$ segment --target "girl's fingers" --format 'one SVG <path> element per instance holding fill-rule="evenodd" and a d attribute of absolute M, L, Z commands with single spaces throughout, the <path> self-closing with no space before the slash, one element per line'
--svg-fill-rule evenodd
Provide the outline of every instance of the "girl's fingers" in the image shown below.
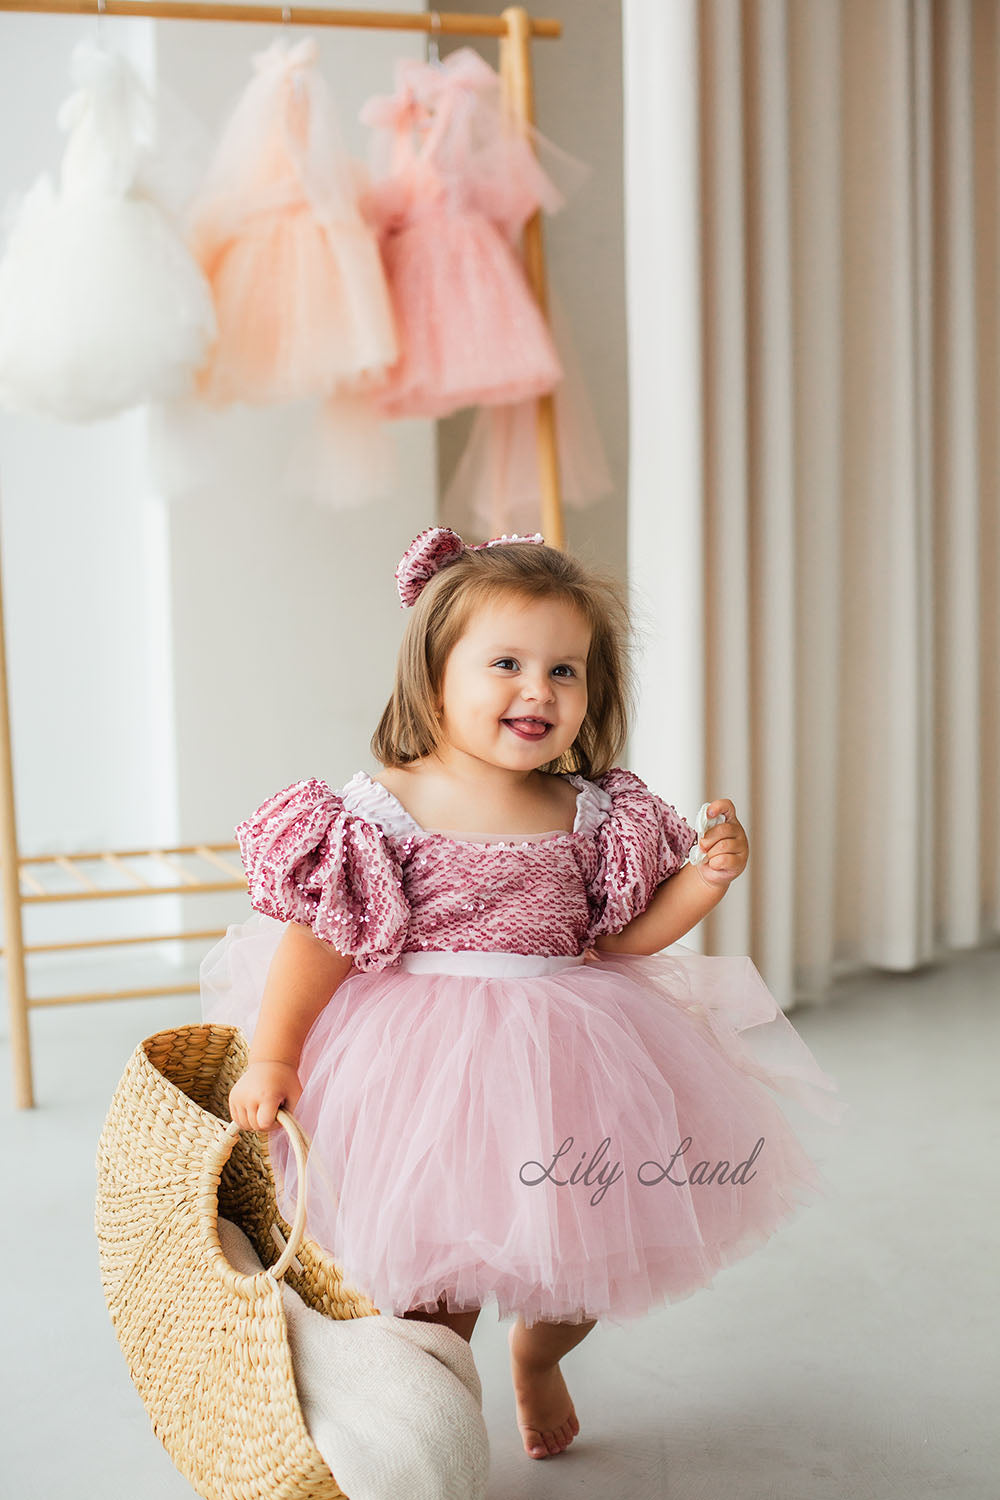
<path fill-rule="evenodd" d="M 742 845 L 741 841 L 737 836 L 733 836 L 713 839 L 711 830 L 699 842 L 705 850 L 715 854 L 725 852 L 738 853 Z"/>

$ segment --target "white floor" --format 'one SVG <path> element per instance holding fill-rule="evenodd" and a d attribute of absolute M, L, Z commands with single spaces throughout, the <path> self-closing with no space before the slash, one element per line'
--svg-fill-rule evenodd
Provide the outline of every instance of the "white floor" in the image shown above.
<path fill-rule="evenodd" d="M 566 1454 L 536 1462 L 523 1455 L 514 1422 L 505 1331 L 492 1308 L 483 1312 L 471 1344 L 483 1381 L 492 1453 L 490 1500 L 535 1496 L 640 1500 L 875 1500 L 995 1500 L 1000 1493 L 997 1186 L 1000 948 L 919 974 L 853 982 L 828 1009 L 796 1011 L 793 1021 L 851 1105 L 849 1121 L 816 1152 L 835 1193 L 804 1211 L 759 1253 L 720 1274 L 713 1287 L 624 1329 L 601 1324 L 563 1362 L 582 1430 Z M 198 1019 L 195 1000 L 182 998 L 53 1009 L 33 1013 L 37 1106 L 25 1112 L 10 1107 L 8 1047 L 0 1055 L 6 1112 L 0 1250 L 3 1352 L 0 1379 L 0 1496 L 8 1500 L 177 1500 L 193 1493 L 159 1445 L 130 1380 L 103 1301 L 93 1225 L 94 1157 L 107 1103 L 136 1041 L 163 1026 Z"/>

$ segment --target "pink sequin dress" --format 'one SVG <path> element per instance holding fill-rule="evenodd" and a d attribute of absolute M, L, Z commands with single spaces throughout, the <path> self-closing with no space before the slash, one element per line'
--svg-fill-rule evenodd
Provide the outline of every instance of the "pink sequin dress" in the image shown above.
<path fill-rule="evenodd" d="M 554 342 L 511 241 L 537 207 L 557 208 L 564 199 L 540 167 L 528 142 L 503 128 L 498 74 L 472 48 L 460 48 L 439 66 L 403 59 L 397 65 L 397 92 L 368 101 L 360 119 L 374 128 L 375 179 L 362 198 L 363 210 L 378 234 L 400 342 L 400 357 L 374 398 L 387 416 L 439 417 L 466 406 L 520 400 L 552 390 L 563 374 Z"/>
<path fill-rule="evenodd" d="M 288 920 L 305 923 L 355 962 L 307 1033 L 298 1064 L 302 1093 L 294 1111 L 311 1141 L 307 1179 L 307 1229 L 382 1312 L 476 1308 L 495 1298 L 500 1318 L 621 1322 L 708 1285 L 719 1270 L 755 1250 L 803 1203 L 828 1190 L 775 1093 L 834 1125 L 846 1107 L 747 957 L 705 957 L 677 943 L 653 956 L 611 955 L 592 948 L 597 935 L 619 932 L 681 864 L 697 836 L 684 819 L 631 772 L 617 767 L 595 781 L 569 775 L 578 792 L 574 830 L 508 837 L 423 830 L 381 783 L 359 770 L 339 791 L 312 777 L 273 795 L 237 829 L 255 915 L 230 929 L 201 964 L 203 1017 L 253 1032 L 269 964 Z M 285 1132 L 276 1127 L 268 1135 L 282 1213 L 291 1222 L 296 1205 L 296 1170 Z"/>

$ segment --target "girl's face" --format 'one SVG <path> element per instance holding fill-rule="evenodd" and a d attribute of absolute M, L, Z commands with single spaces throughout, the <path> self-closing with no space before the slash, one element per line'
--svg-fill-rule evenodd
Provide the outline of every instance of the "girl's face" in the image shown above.
<path fill-rule="evenodd" d="M 512 596 L 479 608 L 447 658 L 442 685 L 442 730 L 448 746 L 497 766 L 528 770 L 555 759 L 572 745 L 585 717 L 588 702 L 586 668 L 591 632 L 589 623 L 579 611 L 564 601 L 548 599 L 530 601 Z"/>

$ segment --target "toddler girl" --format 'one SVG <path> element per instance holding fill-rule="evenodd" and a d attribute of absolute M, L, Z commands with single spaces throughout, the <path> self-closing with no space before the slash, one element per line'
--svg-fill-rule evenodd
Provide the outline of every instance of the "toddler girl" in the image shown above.
<path fill-rule="evenodd" d="M 308 1161 L 328 1182 L 307 1195 L 307 1231 L 383 1313 L 432 1319 L 470 1338 L 481 1306 L 493 1297 L 500 1317 L 517 1315 L 508 1333 L 519 1428 L 530 1457 L 560 1453 L 580 1429 L 558 1361 L 602 1318 L 618 1324 L 710 1284 L 718 1270 L 753 1251 L 826 1184 L 773 1095 L 778 1090 L 834 1123 L 845 1107 L 747 957 L 704 957 L 677 942 L 717 903 L 748 862 L 748 840 L 729 798 L 709 803 L 707 813 L 726 817 L 702 836 L 617 760 L 625 742 L 632 695 L 626 612 L 614 583 L 534 536 L 502 536 L 474 547 L 437 525 L 417 535 L 395 571 L 400 601 L 408 611 L 392 695 L 371 742 L 379 776 L 360 770 L 336 791 L 320 778 L 301 779 L 270 797 L 236 829 L 256 916 L 229 931 L 201 966 L 204 1019 L 241 1025 L 250 1040 L 249 1067 L 229 1094 L 231 1116 L 243 1129 L 272 1130 L 279 1105 L 293 1111 L 312 1141 Z M 283 1215 L 294 1218 L 295 1160 L 280 1128 L 268 1141 Z"/>

